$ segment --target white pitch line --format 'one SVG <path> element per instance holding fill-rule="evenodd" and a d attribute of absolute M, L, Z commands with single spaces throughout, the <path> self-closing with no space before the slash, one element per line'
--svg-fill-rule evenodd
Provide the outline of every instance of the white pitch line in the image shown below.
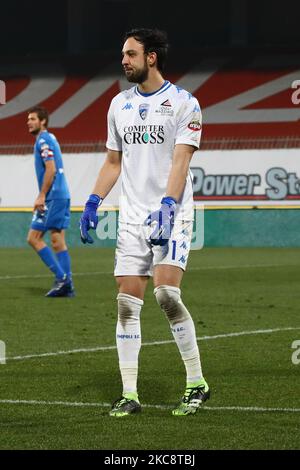
<path fill-rule="evenodd" d="M 297 264 L 249 264 L 245 264 L 243 265 L 218 265 L 214 266 L 214 265 L 207 266 L 193 267 L 187 268 L 187 272 L 191 270 L 194 271 L 202 270 L 225 269 L 238 269 L 243 268 L 241 269 L 258 268 L 266 268 L 281 267 L 300 266 Z"/>
<path fill-rule="evenodd" d="M 64 355 L 67 355 L 79 353 L 87 353 L 103 351 L 113 350 L 117 349 L 116 345 L 111 345 L 107 346 L 102 346 L 90 348 L 79 348 L 71 350 L 60 351 L 26 355 L 20 356 L 7 357 L 6 360 L 9 361 L 23 360 L 35 358 L 39 358 Z M 266 334 L 284 331 L 291 331 L 300 329 L 300 327 L 282 327 L 284 328 L 265 329 L 259 330 L 255 330 L 236 332 L 227 333 L 208 336 L 197 337 L 197 341 L 205 341 L 215 339 L 234 337 L 249 335 Z M 170 344 L 176 342 L 173 340 L 164 340 L 160 341 L 145 342 L 141 346 L 152 346 Z"/>
<path fill-rule="evenodd" d="M 21 356 L 8 357 L 6 360 L 21 360 L 35 358 L 49 357 L 53 356 L 66 355 L 80 353 L 85 353 L 96 352 L 100 351 L 113 350 L 117 348 L 114 344 L 113 346 L 105 346 L 90 348 L 81 348 L 70 350 L 63 351 L 49 352 L 37 354 L 33 354 Z"/>
<path fill-rule="evenodd" d="M 187 269 L 187 272 L 192 271 L 202 271 L 218 269 L 222 270 L 231 269 L 238 269 L 261 268 L 286 267 L 299 267 L 299 264 L 265 264 L 247 265 L 223 265 L 209 266 L 191 267 Z M 40 274 L 30 275 L 25 274 L 23 275 L 8 275 L 0 276 L 0 280 L 13 280 L 24 279 L 47 278 L 53 278 L 53 274 Z M 84 272 L 72 273 L 73 277 L 82 276 L 108 275 L 113 275 L 113 271 L 96 271 L 92 272 Z"/>
<path fill-rule="evenodd" d="M 15 275 L 9 276 L 11 275 L 0 276 L 0 280 L 12 280 L 25 279 L 46 278 L 53 278 L 53 274 L 37 274 L 35 275 Z M 72 273 L 72 276 L 88 276 L 113 274 L 112 272 L 104 271 L 97 271 L 93 272 L 86 272 Z"/>
<path fill-rule="evenodd" d="M 235 406 L 217 407 L 203 406 L 203 408 L 201 409 L 212 411 L 240 411 L 267 412 L 300 412 L 300 408 L 285 408 L 275 407 L 271 408 L 265 407 L 253 407 Z"/>
<path fill-rule="evenodd" d="M 111 407 L 111 403 L 75 402 L 54 401 L 34 400 L 20 400 L 4 399 L 0 399 L 0 404 L 32 405 L 51 406 L 80 407 L 78 408 L 89 407 L 102 408 Z M 265 412 L 283 412 L 296 413 L 300 412 L 300 408 L 262 407 L 240 406 L 222 406 L 218 407 L 218 406 L 213 407 L 205 405 L 200 409 L 210 411 L 224 411 Z M 145 404 L 141 403 L 143 408 L 170 409 L 173 407 L 170 405 L 159 405 Z"/>
<path fill-rule="evenodd" d="M 36 405 L 41 405 L 52 406 L 59 405 L 57 406 L 76 407 L 111 407 L 111 404 L 107 403 L 95 403 L 73 402 L 55 401 L 33 400 L 20 400 L 4 399 L 0 399 L 0 404 L 15 404 Z"/>

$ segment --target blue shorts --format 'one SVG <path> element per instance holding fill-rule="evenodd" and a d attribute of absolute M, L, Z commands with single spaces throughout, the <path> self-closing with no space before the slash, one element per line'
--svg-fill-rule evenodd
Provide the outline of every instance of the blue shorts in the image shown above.
<path fill-rule="evenodd" d="M 35 211 L 32 220 L 31 225 L 31 229 L 45 232 L 48 230 L 54 229 L 61 230 L 69 228 L 70 218 L 70 199 L 56 199 L 45 202 L 45 211 L 42 213 L 38 211 Z"/>

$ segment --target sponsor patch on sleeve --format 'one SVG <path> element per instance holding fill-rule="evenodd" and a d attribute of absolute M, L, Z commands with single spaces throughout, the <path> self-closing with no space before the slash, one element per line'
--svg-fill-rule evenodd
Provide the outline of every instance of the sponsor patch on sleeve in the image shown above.
<path fill-rule="evenodd" d="M 199 120 L 193 120 L 188 124 L 188 128 L 193 131 L 200 131 L 201 129 L 201 124 Z"/>
<path fill-rule="evenodd" d="M 46 143 L 41 146 L 41 157 L 44 158 L 54 157 L 52 156 L 54 155 L 52 150 L 50 148 L 49 150 L 49 145 Z"/>

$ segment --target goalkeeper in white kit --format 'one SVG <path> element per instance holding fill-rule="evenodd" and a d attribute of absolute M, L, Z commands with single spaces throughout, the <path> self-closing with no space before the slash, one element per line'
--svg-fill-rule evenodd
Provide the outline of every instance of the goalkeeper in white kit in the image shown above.
<path fill-rule="evenodd" d="M 154 292 L 157 302 L 166 315 L 186 369 L 186 389 L 179 404 L 172 410 L 173 416 L 194 414 L 203 402 L 209 398 L 210 390 L 203 376 L 193 319 L 182 301 L 180 286 L 187 263 L 192 234 L 194 209 L 193 204 L 192 176 L 189 166 L 194 151 L 199 148 L 201 133 L 201 113 L 198 101 L 188 92 L 164 79 L 162 75 L 168 49 L 167 35 L 162 31 L 149 29 L 135 29 L 125 34 L 122 64 L 127 80 L 137 85 L 114 96 L 109 109 L 108 120 L 107 156 L 80 220 L 81 239 L 83 243 L 93 243 L 89 230 L 97 228 L 97 209 L 114 185 L 121 173 L 121 187 L 119 225 L 114 273 L 119 290 L 117 298 L 118 314 L 116 338 L 120 369 L 123 385 L 122 396 L 113 405 L 109 415 L 120 417 L 141 411 L 137 388 L 138 360 L 141 343 L 140 317 L 146 287 L 149 277 L 153 276 Z"/>

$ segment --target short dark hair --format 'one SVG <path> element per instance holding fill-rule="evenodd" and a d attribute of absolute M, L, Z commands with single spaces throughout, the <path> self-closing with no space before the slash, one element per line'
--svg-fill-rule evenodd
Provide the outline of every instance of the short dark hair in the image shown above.
<path fill-rule="evenodd" d="M 169 46 L 168 42 L 167 33 L 164 31 L 156 29 L 137 28 L 130 31 L 126 32 L 124 38 L 124 43 L 128 38 L 133 37 L 137 41 L 143 44 L 145 53 L 155 52 L 157 55 L 157 67 L 160 72 L 162 72 L 164 68 L 167 57 Z"/>
<path fill-rule="evenodd" d="M 49 114 L 47 109 L 41 106 L 35 106 L 28 110 L 28 114 L 32 113 L 36 113 L 40 121 L 44 120 L 46 121 L 45 126 L 46 127 L 48 126 L 49 118 Z"/>

